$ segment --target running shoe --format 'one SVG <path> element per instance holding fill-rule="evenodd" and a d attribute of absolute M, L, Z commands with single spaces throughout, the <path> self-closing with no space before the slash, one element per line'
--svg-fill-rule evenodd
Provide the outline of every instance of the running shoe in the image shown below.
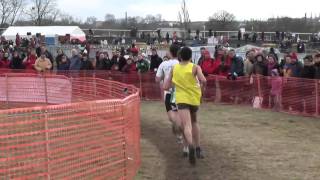
<path fill-rule="evenodd" d="M 186 158 L 188 157 L 189 153 L 189 148 L 188 147 L 184 147 L 183 150 L 183 157 Z"/>
<path fill-rule="evenodd" d="M 197 147 L 196 150 L 196 155 L 198 159 L 204 159 L 204 156 L 200 147 Z"/>
<path fill-rule="evenodd" d="M 194 147 L 190 146 L 189 147 L 189 161 L 191 165 L 196 165 L 196 162 L 195 151 Z"/>

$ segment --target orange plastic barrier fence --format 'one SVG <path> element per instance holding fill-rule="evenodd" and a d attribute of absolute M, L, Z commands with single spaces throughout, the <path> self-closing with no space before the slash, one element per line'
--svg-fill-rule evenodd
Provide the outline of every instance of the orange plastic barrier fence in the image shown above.
<path fill-rule="evenodd" d="M 256 108 L 275 109 L 273 110 L 299 115 L 314 116 L 318 117 L 320 114 L 320 81 L 318 80 L 303 79 L 297 78 L 284 78 L 280 77 L 276 78 L 258 76 L 248 77 L 242 77 L 235 80 L 229 80 L 225 77 L 219 76 L 210 76 L 206 78 L 208 79 L 207 86 L 204 98 L 207 102 L 212 102 L 226 104 L 235 104 L 251 106 Z M 70 77 L 90 77 L 116 81 L 133 85 L 140 89 L 140 94 L 143 99 L 148 100 L 162 100 L 161 93 L 160 84 L 155 83 L 155 73 L 147 73 L 143 74 L 135 73 L 128 74 L 115 71 L 88 71 L 72 72 L 68 71 L 66 72 L 52 72 L 50 73 L 64 75 Z M 7 72 L 12 72 L 12 70 L 7 70 Z"/>
<path fill-rule="evenodd" d="M 92 77 L 77 77 L 67 78 L 66 76 L 52 75 L 19 74 L 0 74 L 0 103 L 1 107 L 0 114 L 0 179 L 107 179 L 133 179 L 140 165 L 140 103 L 139 90 L 134 86 Z M 24 108 L 13 109 L 17 103 L 23 104 Z M 38 103 L 33 108 L 31 103 Z M 2 108 L 7 106 L 7 109 Z"/>
<path fill-rule="evenodd" d="M 247 105 L 259 108 L 273 109 L 279 111 L 300 115 L 315 116 L 320 116 L 320 92 L 319 88 L 320 84 L 320 80 L 315 80 L 295 78 L 275 78 L 258 76 L 248 77 L 241 77 L 234 81 L 221 76 L 209 76 L 206 90 L 204 97 L 205 101 L 226 104 L 234 104 Z M 155 82 L 155 73 L 149 73 L 141 74 L 135 73 L 127 74 L 116 71 L 90 71 L 72 72 L 69 71 L 65 72 L 50 72 L 54 74 L 59 74 L 74 78 L 79 77 L 90 77 L 116 81 L 134 85 L 139 88 L 141 97 L 146 100 L 158 100 L 162 99 L 160 85 Z M 6 72 L 2 70 L 0 73 Z M 7 71 L 12 72 L 12 70 L 7 70 Z"/>

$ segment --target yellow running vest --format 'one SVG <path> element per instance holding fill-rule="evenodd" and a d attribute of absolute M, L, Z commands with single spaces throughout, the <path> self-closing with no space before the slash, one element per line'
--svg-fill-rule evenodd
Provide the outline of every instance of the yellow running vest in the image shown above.
<path fill-rule="evenodd" d="M 201 96 L 202 96 L 201 91 L 201 89 L 199 83 L 197 79 L 193 74 L 193 67 L 196 66 L 192 63 L 189 63 L 185 65 L 178 64 L 174 66 L 173 71 L 173 80 L 172 80 L 175 86 L 176 92 L 176 103 L 179 104 L 186 104 L 196 106 L 200 106 Z"/>

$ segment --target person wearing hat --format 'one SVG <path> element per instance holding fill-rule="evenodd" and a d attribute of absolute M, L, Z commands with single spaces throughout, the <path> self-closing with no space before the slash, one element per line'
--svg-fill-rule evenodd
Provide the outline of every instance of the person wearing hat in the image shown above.
<path fill-rule="evenodd" d="M 52 64 L 50 60 L 47 58 L 45 53 L 42 53 L 40 57 L 36 60 L 35 65 L 35 69 L 39 72 L 45 72 L 51 69 L 52 68 Z"/>

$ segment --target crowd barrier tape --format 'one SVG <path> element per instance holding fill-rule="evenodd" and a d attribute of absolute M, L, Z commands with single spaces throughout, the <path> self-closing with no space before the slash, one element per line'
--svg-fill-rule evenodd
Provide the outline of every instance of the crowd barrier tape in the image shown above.
<path fill-rule="evenodd" d="M 136 174 L 141 163 L 140 156 L 140 103 L 139 90 L 134 86 L 113 81 L 91 77 L 70 77 L 51 74 L 41 74 L 43 75 L 17 73 L 13 74 L 1 73 L 0 77 L 1 81 L 0 92 L 0 144 L 0 179 L 107 179 L 133 179 Z M 24 104 L 23 108 L 15 108 L 16 103 Z M 20 92 L 7 93 L 16 90 Z M 35 106 L 29 103 L 36 103 Z M 1 107 L 9 106 L 5 109 Z"/>

